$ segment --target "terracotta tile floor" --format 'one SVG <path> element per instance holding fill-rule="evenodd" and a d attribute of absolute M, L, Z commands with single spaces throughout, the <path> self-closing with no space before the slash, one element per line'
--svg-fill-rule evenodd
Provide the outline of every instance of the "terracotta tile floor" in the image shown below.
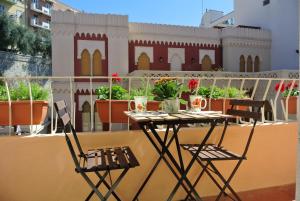
<path fill-rule="evenodd" d="M 243 192 L 238 193 L 238 194 L 241 198 L 244 201 L 293 201 L 295 198 L 295 185 L 285 185 L 287 186 L 276 187 L 251 191 Z M 205 198 L 202 200 L 207 201 L 213 201 L 215 200 L 214 196 L 209 198 Z M 222 201 L 231 201 L 231 199 L 223 196 L 221 200 Z"/>

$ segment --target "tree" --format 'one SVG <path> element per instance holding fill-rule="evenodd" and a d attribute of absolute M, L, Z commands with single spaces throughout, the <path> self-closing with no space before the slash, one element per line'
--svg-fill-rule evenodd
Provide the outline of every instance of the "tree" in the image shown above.
<path fill-rule="evenodd" d="M 14 41 L 12 37 L 11 36 L 11 32 L 14 28 L 15 26 L 13 21 L 7 15 L 3 14 L 1 14 L 0 17 L 0 50 L 8 50 L 8 47 L 12 45 Z"/>
<path fill-rule="evenodd" d="M 0 50 L 18 52 L 23 54 L 35 56 L 36 55 L 41 55 L 46 58 L 51 58 L 51 36 L 49 30 L 40 30 L 34 31 L 22 25 L 16 23 L 10 18 L 4 14 L 0 16 Z"/>

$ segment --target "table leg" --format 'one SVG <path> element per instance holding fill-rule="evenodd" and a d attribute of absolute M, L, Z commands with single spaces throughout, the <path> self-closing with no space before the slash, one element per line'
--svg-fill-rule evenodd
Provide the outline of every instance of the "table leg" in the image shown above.
<path fill-rule="evenodd" d="M 180 173 L 181 177 L 178 181 L 178 187 L 176 185 L 176 190 L 173 190 L 170 195 L 168 200 L 171 200 L 175 194 L 178 189 L 180 185 L 184 187 L 183 181 L 185 181 L 188 186 L 193 193 L 197 201 L 201 201 L 202 200 L 198 194 L 193 187 L 193 186 L 189 180 L 181 169 L 180 165 L 177 162 L 173 156 L 168 149 L 166 149 L 166 153 L 168 157 L 179 173 Z M 162 147 L 165 147 L 162 140 L 160 138 L 158 134 L 155 129 L 153 124 L 148 124 L 149 128 Z M 176 129 L 177 130 L 173 131 L 175 136 L 176 135 L 177 135 L 179 130 Z"/>
<path fill-rule="evenodd" d="M 196 160 L 202 148 L 205 144 L 209 138 L 213 131 L 215 127 L 217 122 L 215 121 L 214 120 L 211 124 L 211 127 L 205 137 L 201 143 L 201 145 L 200 143 L 196 152 L 192 158 L 185 171 L 183 172 L 181 177 L 176 185 L 172 191 L 168 199 L 168 201 L 171 201 L 173 198 L 179 187 L 185 179 L 186 181 L 187 179 L 187 175 L 192 166 Z M 192 184 L 191 190 L 193 191 L 194 195 L 196 191 L 194 188 Z M 200 198 L 199 200 L 201 200 Z"/>
<path fill-rule="evenodd" d="M 139 126 L 141 127 L 143 131 L 146 135 L 149 140 L 156 150 L 160 155 L 160 156 L 153 167 L 152 168 L 145 180 L 134 197 L 132 201 L 136 201 L 138 198 L 143 189 L 148 182 L 154 172 L 158 166 L 162 159 L 166 164 L 178 181 L 179 177 L 180 178 L 169 163 L 164 156 L 165 153 L 167 149 L 168 149 L 172 142 L 175 138 L 176 135 L 173 135 L 170 139 L 168 143 L 167 144 L 167 139 L 169 132 L 169 124 L 167 127 L 167 131 L 166 129 L 163 145 L 164 143 L 164 145 L 161 150 L 159 148 L 149 134 L 144 125 Z M 190 190 L 183 186 L 186 192 L 188 193 Z M 178 127 L 177 129 L 179 129 Z"/>

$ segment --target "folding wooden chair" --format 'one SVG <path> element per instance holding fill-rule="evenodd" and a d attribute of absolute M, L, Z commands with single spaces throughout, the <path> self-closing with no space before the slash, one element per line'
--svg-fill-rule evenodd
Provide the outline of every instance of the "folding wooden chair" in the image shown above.
<path fill-rule="evenodd" d="M 73 160 L 75 164 L 75 171 L 81 174 L 88 184 L 92 189 L 91 193 L 87 196 L 86 200 L 88 200 L 92 197 L 95 192 L 101 201 L 106 201 L 111 194 L 119 201 L 121 200 L 117 194 L 116 195 L 115 189 L 130 168 L 133 168 L 139 166 L 138 161 L 129 147 L 105 148 L 94 149 L 90 150 L 86 153 L 84 153 L 81 146 L 75 130 L 72 125 L 70 121 L 70 117 L 67 111 L 66 105 L 65 101 L 59 101 L 54 104 L 59 117 L 63 121 L 64 127 L 65 138 Z M 113 184 L 111 180 L 110 181 L 111 185 L 106 181 L 106 177 L 109 175 L 110 179 L 110 172 L 112 170 L 119 170 L 119 168 L 123 170 L 120 175 Z M 68 130 L 73 135 L 76 146 L 79 153 L 77 156 L 73 145 L 68 135 Z M 95 185 L 89 177 L 88 177 L 87 173 L 95 173 L 99 180 Z M 101 184 L 104 184 L 108 190 L 108 191 L 104 196 L 98 189 Z M 102 174 L 99 172 L 105 172 Z"/>
<path fill-rule="evenodd" d="M 215 200 L 219 200 L 223 194 L 229 196 L 233 200 L 241 200 L 240 198 L 230 185 L 230 183 L 241 164 L 243 160 L 246 160 L 246 155 L 248 151 L 253 135 L 255 127 L 257 122 L 261 117 L 261 109 L 264 105 L 266 101 L 240 100 L 231 100 L 230 103 L 233 106 L 227 112 L 227 114 L 232 115 L 239 118 L 249 119 L 253 119 L 252 128 L 248 136 L 248 138 L 243 151 L 240 155 L 231 151 L 225 149 L 222 145 L 228 125 L 228 121 L 226 121 L 220 140 L 217 144 L 207 144 L 203 146 L 197 158 L 197 162 L 199 163 L 202 168 L 202 170 L 200 174 L 197 178 L 193 186 L 196 187 L 200 179 L 205 172 L 209 176 L 219 189 L 220 192 Z M 215 161 L 238 161 L 232 172 L 227 179 L 223 176 L 219 170 L 214 166 Z M 194 144 L 182 144 L 183 149 L 187 150 L 192 156 L 196 153 L 196 149 L 198 145 Z M 241 110 L 235 109 L 237 107 L 235 106 L 250 108 L 250 111 Z M 228 188 L 234 197 L 228 195 L 225 191 Z M 191 192 L 189 193 L 185 200 L 189 200 Z M 216 178 L 217 176 L 222 183 L 221 185 Z"/>

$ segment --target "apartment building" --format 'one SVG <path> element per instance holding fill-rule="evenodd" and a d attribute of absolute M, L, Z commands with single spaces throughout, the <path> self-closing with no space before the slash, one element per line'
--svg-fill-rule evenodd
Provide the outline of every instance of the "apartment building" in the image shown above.
<path fill-rule="evenodd" d="M 5 13 L 15 20 L 16 22 L 25 24 L 26 22 L 26 17 L 25 13 L 26 7 L 25 0 L 0 0 L 0 14 Z"/>
<path fill-rule="evenodd" d="M 78 12 L 77 10 L 59 1 L 55 0 L 27 0 L 27 8 L 28 24 L 35 29 L 39 29 L 40 28 L 48 30 L 50 30 L 51 26 L 51 10 L 69 11 L 74 12 Z"/>
<path fill-rule="evenodd" d="M 60 1 L 56 0 L 0 0 L 0 13 L 6 13 L 12 18 L 19 23 L 25 24 L 25 25 L 33 28 L 34 29 L 41 29 L 50 30 L 51 26 L 51 10 L 68 11 L 73 12 L 77 12 L 79 11 L 67 5 Z"/>

